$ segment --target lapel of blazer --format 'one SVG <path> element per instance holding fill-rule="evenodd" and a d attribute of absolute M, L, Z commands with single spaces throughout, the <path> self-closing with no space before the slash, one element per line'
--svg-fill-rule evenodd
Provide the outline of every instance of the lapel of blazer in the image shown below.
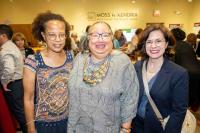
<path fill-rule="evenodd" d="M 168 77 L 170 72 L 169 63 L 168 59 L 164 58 L 164 61 L 160 71 L 159 72 L 155 81 L 153 85 L 151 91 L 150 89 L 150 94 L 152 94 L 157 93 L 158 95 L 158 92 L 162 90 L 163 86 L 166 81 L 164 80 L 169 79 L 165 77 Z"/>
<path fill-rule="evenodd" d="M 141 61 L 141 63 L 138 70 L 139 75 L 138 76 L 139 81 L 141 86 L 140 85 L 139 98 L 140 98 L 139 101 L 141 101 L 141 99 L 144 93 L 145 93 L 144 90 L 144 86 L 142 76 L 142 66 L 144 61 Z"/>

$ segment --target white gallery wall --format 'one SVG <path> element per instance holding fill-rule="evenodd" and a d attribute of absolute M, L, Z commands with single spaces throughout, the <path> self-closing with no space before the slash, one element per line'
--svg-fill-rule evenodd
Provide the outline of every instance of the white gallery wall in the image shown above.
<path fill-rule="evenodd" d="M 188 33 L 191 32 L 195 32 L 193 27 L 194 23 L 200 22 L 200 15 L 199 11 L 200 7 L 200 0 L 192 0 L 192 2 L 188 2 L 188 0 L 135 0 L 136 2 L 132 4 L 131 0 L 0 0 L 0 11 L 1 9 L 0 18 L 0 23 L 17 24 L 31 24 L 34 18 L 38 13 L 43 12 L 49 10 L 53 12 L 58 13 L 64 16 L 67 21 L 73 26 L 75 31 L 80 35 L 85 31 L 86 26 L 95 22 L 99 20 L 103 20 L 107 22 L 111 25 L 113 30 L 117 29 L 136 28 L 145 28 L 146 23 L 164 23 L 168 28 L 170 24 L 181 24 L 182 28 Z M 152 15 L 156 9 L 157 11 L 157 16 Z"/>

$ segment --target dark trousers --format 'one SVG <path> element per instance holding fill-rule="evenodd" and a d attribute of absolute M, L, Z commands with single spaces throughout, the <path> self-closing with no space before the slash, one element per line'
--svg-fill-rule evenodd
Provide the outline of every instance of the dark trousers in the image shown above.
<path fill-rule="evenodd" d="M 38 133 L 67 133 L 67 125 L 68 121 L 69 120 L 65 119 L 63 120 L 62 120 L 54 122 L 47 122 L 41 121 L 43 122 L 39 121 L 36 121 L 35 124 L 37 132 Z"/>
<path fill-rule="evenodd" d="M 6 91 L 5 93 L 5 97 L 9 107 L 11 111 L 15 117 L 16 119 L 19 123 L 23 133 L 27 133 L 26 123 L 24 111 L 23 96 L 23 85 L 22 80 L 15 80 L 17 81 L 10 82 L 7 87 L 7 88 L 11 90 L 12 91 Z"/>
<path fill-rule="evenodd" d="M 142 118 L 138 115 L 135 115 L 137 116 L 133 119 L 132 124 L 133 124 L 132 128 L 133 127 L 131 131 L 131 133 L 144 133 L 144 119 Z"/>

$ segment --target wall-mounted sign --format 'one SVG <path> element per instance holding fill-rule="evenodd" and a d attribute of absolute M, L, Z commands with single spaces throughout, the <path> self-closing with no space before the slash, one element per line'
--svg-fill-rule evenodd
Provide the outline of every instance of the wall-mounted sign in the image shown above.
<path fill-rule="evenodd" d="M 89 21 L 104 20 L 130 20 L 137 19 L 138 15 L 138 13 L 136 12 L 88 12 L 88 19 Z"/>
<path fill-rule="evenodd" d="M 196 23 L 194 23 L 194 27 L 200 27 L 200 22 Z"/>
<path fill-rule="evenodd" d="M 196 34 L 200 31 L 200 22 L 196 22 L 198 23 L 194 23 L 193 29 Z"/>
<path fill-rule="evenodd" d="M 179 28 L 183 28 L 183 24 L 169 24 L 169 29 Z"/>
<path fill-rule="evenodd" d="M 159 22 L 157 23 L 146 23 L 146 27 L 157 24 L 164 25 L 164 23 L 163 22 Z"/>

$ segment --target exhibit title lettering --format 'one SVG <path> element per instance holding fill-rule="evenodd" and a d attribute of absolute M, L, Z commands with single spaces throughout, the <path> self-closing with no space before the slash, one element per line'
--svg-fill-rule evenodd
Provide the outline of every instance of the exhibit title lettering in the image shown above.
<path fill-rule="evenodd" d="M 115 12 L 117 13 L 113 12 L 88 12 L 88 19 L 89 21 L 102 20 L 128 20 L 137 19 L 138 13 L 136 12 Z"/>

